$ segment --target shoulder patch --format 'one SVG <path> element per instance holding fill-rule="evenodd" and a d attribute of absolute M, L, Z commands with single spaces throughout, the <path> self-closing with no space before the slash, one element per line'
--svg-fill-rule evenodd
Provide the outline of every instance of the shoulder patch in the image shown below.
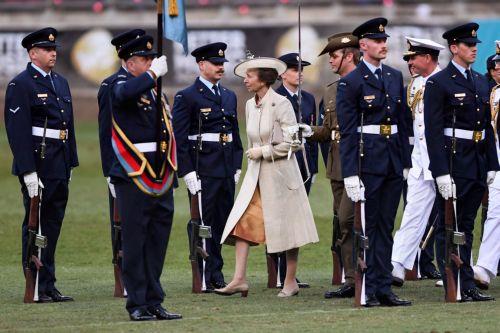
<path fill-rule="evenodd" d="M 122 84 L 126 82 L 127 81 L 118 81 L 117 84 Z"/>
<path fill-rule="evenodd" d="M 9 82 L 9 86 L 14 86 L 17 84 L 15 82 L 11 82 L 10 84 Z"/>
<path fill-rule="evenodd" d="M 14 109 L 10 108 L 9 107 L 9 111 L 15 114 L 18 110 L 19 112 L 20 107 L 18 107 Z"/>
<path fill-rule="evenodd" d="M 108 83 L 104 82 L 100 85 L 103 86 L 108 86 Z"/>
<path fill-rule="evenodd" d="M 179 94 L 178 94 L 174 97 L 176 98 L 180 98 L 184 96 L 180 94 Z"/>
<path fill-rule="evenodd" d="M 339 82 L 339 86 L 347 86 L 347 83 L 342 81 L 343 82 Z"/>
<path fill-rule="evenodd" d="M 128 76 L 121 74 L 120 74 L 116 77 L 122 78 L 126 78 Z"/>
<path fill-rule="evenodd" d="M 427 83 L 429 84 L 433 84 L 435 83 L 431 80 L 427 80 Z"/>

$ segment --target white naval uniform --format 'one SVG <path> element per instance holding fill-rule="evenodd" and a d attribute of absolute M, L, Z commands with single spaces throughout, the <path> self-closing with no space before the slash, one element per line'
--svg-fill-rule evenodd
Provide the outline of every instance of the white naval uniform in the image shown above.
<path fill-rule="evenodd" d="M 487 217 L 484 226 L 483 236 L 479 251 L 479 254 L 476 266 L 480 266 L 487 270 L 491 277 L 496 276 L 498 265 L 500 258 L 500 172 L 497 172 L 493 183 L 489 187 L 489 193 Z M 500 86 L 496 86 L 495 94 L 490 101 L 492 104 L 492 108 L 496 108 L 496 112 L 495 119 L 492 119 L 492 124 L 494 129 L 499 116 Z M 496 141 L 497 154 L 500 163 L 500 142 L 497 134 Z"/>
<path fill-rule="evenodd" d="M 437 73 L 440 69 L 439 66 L 426 78 L 420 76 L 415 78 L 408 87 L 408 103 L 411 104 L 418 91 L 421 90 L 422 97 L 415 107 L 413 124 L 414 134 L 414 147 L 412 153 L 412 168 L 410 169 L 407 181 L 408 186 L 407 197 L 407 203 L 404 212 L 400 228 L 395 234 L 391 260 L 393 263 L 398 263 L 408 270 L 414 269 L 413 268 L 418 251 L 420 242 L 423 236 L 432 210 L 436 195 L 436 190 L 434 180 L 429 169 L 429 159 L 425 134 L 424 113 L 423 94 L 427 78 Z"/>

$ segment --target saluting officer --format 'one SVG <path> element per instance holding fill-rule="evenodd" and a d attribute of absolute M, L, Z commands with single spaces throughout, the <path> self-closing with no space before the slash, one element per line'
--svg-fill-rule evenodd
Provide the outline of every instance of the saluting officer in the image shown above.
<path fill-rule="evenodd" d="M 219 83 L 224 74 L 225 52 L 227 47 L 225 43 L 218 42 L 202 46 L 194 50 L 191 54 L 196 60 L 200 71 L 200 75 L 193 84 L 175 95 L 173 110 L 173 119 L 175 134 L 178 146 L 179 169 L 178 173 L 179 177 L 183 177 L 190 194 L 195 195 L 200 189 L 199 179 L 201 181 L 203 222 L 212 228 L 212 238 L 206 239 L 206 250 L 209 256 L 203 273 L 206 287 L 203 291 L 209 292 L 219 288 L 224 288 L 226 284 L 222 273 L 223 263 L 221 252 L 221 238 L 225 224 L 234 203 L 235 186 L 238 182 L 240 177 L 243 152 L 242 144 L 240 139 L 237 116 L 237 99 L 235 93 Z M 201 135 L 202 141 L 201 150 L 197 145 L 197 135 Z"/>
<path fill-rule="evenodd" d="M 31 61 L 24 70 L 9 83 L 7 88 L 4 114 L 8 139 L 13 155 L 12 173 L 19 177 L 25 210 L 22 232 L 23 253 L 25 251 L 28 235 L 27 225 L 29 216 L 30 199 L 39 194 L 39 186 L 43 187 L 43 196 L 41 204 L 40 222 L 42 234 L 47 237 L 47 246 L 42 250 L 41 261 L 44 267 L 39 272 L 39 302 L 51 302 L 72 301 L 71 296 L 64 296 L 56 289 L 55 264 L 54 256 L 67 204 L 72 168 L 78 166 L 71 95 L 68 83 L 61 75 L 53 71 L 57 56 L 57 30 L 49 27 L 31 33 L 22 40 L 22 46 L 27 49 Z M 40 158 L 41 142 L 45 131 L 46 141 L 45 157 L 42 164 Z"/>
<path fill-rule="evenodd" d="M 463 263 L 460 270 L 462 301 L 485 301 L 493 298 L 480 293 L 473 282 L 473 271 L 470 263 L 474 221 L 486 187 L 492 183 L 499 168 L 489 106 L 489 94 L 488 83 L 485 77 L 469 68 L 476 59 L 477 45 L 481 41 L 476 37 L 479 25 L 475 23 L 468 23 L 449 30 L 442 35 L 448 41 L 448 45 L 453 57 L 447 67 L 427 80 L 425 88 L 424 103 L 426 110 L 424 114 L 426 138 L 430 162 L 429 167 L 442 197 L 439 197 L 439 220 L 436 236 L 438 242 L 437 256 L 443 258 L 445 249 L 444 228 L 444 199 L 452 198 L 452 180 L 456 186 L 456 217 L 459 231 L 465 233 L 465 243 L 458 248 Z M 444 261 L 439 261 L 439 267 L 445 283 Z M 455 138 L 457 144 L 452 144 Z M 452 159 L 452 170 L 450 165 Z"/>
<path fill-rule="evenodd" d="M 114 186 L 110 181 L 109 171 L 113 162 L 114 156 L 111 140 L 111 131 L 112 125 L 111 118 L 110 87 L 110 83 L 116 80 L 117 76 L 124 78 L 127 76 L 126 63 L 124 59 L 121 59 L 121 65 L 118 71 L 110 76 L 103 80 L 99 89 L 97 98 L 98 100 L 99 112 L 98 116 L 99 138 L 102 170 L 108 184 L 108 188 L 110 224 L 112 244 L 114 244 L 113 219 L 113 201 L 116 196 Z M 118 53 L 123 45 L 132 40 L 144 35 L 145 31 L 141 29 L 134 29 L 118 35 L 111 40 L 111 44 L 115 47 Z"/>
<path fill-rule="evenodd" d="M 487 218 L 484 224 L 484 230 L 483 234 L 477 262 L 473 268 L 476 285 L 484 289 L 488 289 L 491 278 L 494 278 L 498 273 L 500 253 L 500 174 L 497 172 L 494 182 L 488 186 L 489 193 L 488 204 Z M 488 71 L 492 77 L 492 81 L 496 83 L 491 90 L 490 95 L 490 104 L 492 125 L 495 133 L 495 144 L 500 163 L 499 125 L 500 117 L 499 118 L 500 105 L 500 40 L 496 40 L 496 54 L 491 57 L 494 66 L 488 65 Z"/>
<path fill-rule="evenodd" d="M 401 72 L 380 63 L 387 55 L 385 27 L 387 23 L 386 18 L 375 18 L 364 23 L 353 31 L 353 35 L 358 36 L 360 48 L 363 53 L 363 59 L 356 69 L 339 81 L 337 93 L 337 114 L 341 133 L 340 150 L 343 177 L 347 195 L 355 202 L 363 198 L 362 187 L 364 187 L 366 225 L 364 230 L 369 242 L 365 260 L 367 265 L 365 294 L 367 307 L 383 305 L 392 306 L 411 305 L 409 301 L 398 298 L 391 290 L 392 275 L 391 254 L 393 241 L 392 234 L 396 214 L 401 195 L 403 180 L 403 174 L 407 172 L 411 164 L 407 131 L 404 124 L 402 104 L 403 94 L 403 84 Z M 361 130 L 363 134 L 364 152 L 361 162 L 361 170 L 358 170 L 359 140 Z"/>
<path fill-rule="evenodd" d="M 407 203 L 405 207 L 400 229 L 395 234 L 392 252 L 392 259 L 394 284 L 401 286 L 405 278 L 405 270 L 412 270 L 418 255 L 420 241 L 425 234 L 426 227 L 432 212 L 436 195 L 434 179 L 428 169 L 429 161 L 425 137 L 424 114 L 425 113 L 423 100 L 425 84 L 428 78 L 439 71 L 438 60 L 440 51 L 445 47 L 431 40 L 409 37 L 405 37 L 409 46 L 403 57 L 411 67 L 414 76 L 407 88 L 407 93 L 404 99 L 408 103 L 403 106 L 405 117 L 409 117 L 414 120 L 408 124 L 413 130 L 415 138 L 411 156 L 412 164 L 407 181 L 408 189 L 406 199 Z"/>
<path fill-rule="evenodd" d="M 340 237 L 332 240 L 332 252 L 339 245 L 345 277 L 345 283 L 337 290 L 325 292 L 325 298 L 349 298 L 354 296 L 354 278 L 352 230 L 354 218 L 353 205 L 345 190 L 341 170 L 341 164 L 339 151 L 341 136 L 338 124 L 336 106 L 337 90 L 339 78 L 326 87 L 320 106 L 324 111 L 325 118 L 322 126 L 312 126 L 310 131 L 306 128 L 303 135 L 308 136 L 308 140 L 330 143 L 327 163 L 326 174 L 330 180 L 333 197 L 333 222 L 336 234 L 340 233 Z M 329 54 L 329 63 L 333 72 L 343 78 L 354 70 L 360 61 L 360 56 L 358 38 L 349 32 L 335 34 L 328 38 L 328 43 L 319 55 Z"/>
<path fill-rule="evenodd" d="M 119 57 L 125 60 L 126 75 L 117 75 L 110 85 L 112 116 L 112 145 L 115 155 L 109 174 L 114 185 L 121 220 L 122 232 L 123 265 L 122 276 L 128 294 L 126 308 L 132 321 L 137 321 L 157 319 L 161 320 L 180 319 L 181 315 L 169 312 L 161 306 L 165 295 L 160 282 L 161 275 L 172 224 L 174 210 L 173 191 L 172 187 L 176 168 L 176 149 L 169 108 L 163 95 L 155 90 L 156 79 L 166 74 L 168 70 L 165 55 L 154 59 L 153 40 L 152 36 L 144 35 L 127 43 L 120 48 Z M 162 98 L 162 110 L 157 109 L 157 98 Z"/>

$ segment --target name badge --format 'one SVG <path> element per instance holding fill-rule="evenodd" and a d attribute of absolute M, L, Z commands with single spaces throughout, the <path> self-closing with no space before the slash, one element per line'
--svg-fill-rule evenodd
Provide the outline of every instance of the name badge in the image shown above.
<path fill-rule="evenodd" d="M 368 102 L 370 102 L 374 100 L 375 99 L 375 95 L 367 95 L 369 96 L 364 96 L 364 100 Z"/>
<path fill-rule="evenodd" d="M 463 98 L 467 95 L 464 93 L 457 93 L 453 95 L 455 96 L 453 97 L 459 98 Z"/>
<path fill-rule="evenodd" d="M 37 94 L 37 97 L 40 98 L 47 98 L 48 96 L 48 94 L 44 93 L 46 94 Z"/>
<path fill-rule="evenodd" d="M 212 111 L 211 108 L 202 108 L 201 107 L 200 112 L 205 113 L 210 113 Z"/>

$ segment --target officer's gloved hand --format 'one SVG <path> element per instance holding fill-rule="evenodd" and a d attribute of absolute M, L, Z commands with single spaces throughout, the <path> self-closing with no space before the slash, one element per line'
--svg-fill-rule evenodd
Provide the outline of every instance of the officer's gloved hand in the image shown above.
<path fill-rule="evenodd" d="M 436 181 L 439 192 L 445 200 L 446 200 L 452 197 L 452 183 L 451 176 L 448 174 L 440 176 L 436 177 Z"/>
<path fill-rule="evenodd" d="M 116 198 L 116 194 L 114 184 L 111 183 L 110 178 L 111 177 L 107 177 L 106 180 L 107 181 L 109 190 L 113 198 Z"/>
<path fill-rule="evenodd" d="M 162 55 L 161 57 L 153 59 L 151 65 L 149 69 L 150 70 L 154 73 L 157 78 L 162 76 L 166 74 L 168 72 L 168 68 L 167 59 L 165 55 Z"/>
<path fill-rule="evenodd" d="M 192 195 L 194 195 L 201 190 L 201 182 L 199 182 L 195 171 L 192 171 L 184 176 L 183 178 L 189 191 Z"/>
<path fill-rule="evenodd" d="M 410 168 L 404 168 L 403 171 L 403 177 L 405 181 L 408 179 L 408 175 L 409 175 Z"/>
<path fill-rule="evenodd" d="M 241 170 L 239 169 L 237 170 L 236 171 L 234 175 L 234 179 L 236 186 L 239 182 L 239 181 L 241 174 Z"/>
<path fill-rule="evenodd" d="M 496 174 L 496 171 L 488 171 L 487 174 L 487 179 L 486 181 L 488 186 L 492 184 L 494 182 Z"/>
<path fill-rule="evenodd" d="M 349 176 L 351 177 L 344 178 L 344 183 L 347 194 L 350 199 L 354 202 L 361 201 L 359 200 L 364 199 L 364 194 L 362 194 L 361 188 L 365 186 L 363 184 L 361 181 L 358 176 Z"/>
<path fill-rule="evenodd" d="M 313 131 L 311 127 L 309 125 L 300 123 L 302 124 L 299 124 L 299 128 L 303 129 L 302 130 L 302 136 L 306 138 L 311 137 L 313 135 Z"/>
<path fill-rule="evenodd" d="M 261 159 L 263 155 L 262 148 L 260 147 L 254 147 L 256 148 L 251 148 L 246 151 L 247 158 L 253 160 L 257 160 Z"/>
<path fill-rule="evenodd" d="M 38 176 L 36 172 L 32 172 L 30 173 L 26 173 L 23 178 L 24 180 L 25 185 L 26 185 L 29 197 L 32 198 L 38 195 L 39 191 L 39 187 L 43 188 L 43 184 L 42 184 L 41 180 L 38 179 Z"/>

